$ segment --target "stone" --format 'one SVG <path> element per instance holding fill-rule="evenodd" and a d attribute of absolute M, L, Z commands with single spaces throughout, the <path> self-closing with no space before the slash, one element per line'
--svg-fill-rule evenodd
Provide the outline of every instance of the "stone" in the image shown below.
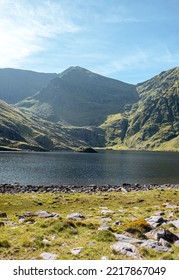
<path fill-rule="evenodd" d="M 41 241 L 45 244 L 50 244 L 51 242 L 47 239 L 45 238 Z"/>
<path fill-rule="evenodd" d="M 0 222 L 0 227 L 3 226 L 5 226 L 4 222 Z"/>
<path fill-rule="evenodd" d="M 156 240 L 160 240 L 161 238 L 170 243 L 174 243 L 175 241 L 179 240 L 178 236 L 168 230 L 167 230 L 163 228 L 159 228 L 152 230 L 145 234 L 148 238 L 152 238 Z"/>
<path fill-rule="evenodd" d="M 104 256 L 100 259 L 103 260 L 108 260 L 110 259 L 106 256 Z"/>
<path fill-rule="evenodd" d="M 71 251 L 72 254 L 74 255 L 78 255 L 81 251 L 83 248 L 84 247 L 76 247 L 78 248 L 73 248 Z"/>
<path fill-rule="evenodd" d="M 138 253 L 137 248 L 133 245 L 129 243 L 125 242 L 122 242 L 118 241 L 118 242 L 110 246 L 111 249 L 115 251 L 114 252 L 118 254 L 120 253 L 132 258 L 136 259 L 140 259 L 140 257 Z"/>
<path fill-rule="evenodd" d="M 23 215 L 26 217 L 31 217 L 46 218 L 59 217 L 59 215 L 55 213 L 50 213 L 46 211 L 42 210 L 38 210 L 40 211 L 34 212 L 36 213 L 26 212 L 27 213 Z"/>
<path fill-rule="evenodd" d="M 99 219 L 102 223 L 106 223 L 112 221 L 112 219 L 107 217 L 104 217 Z"/>
<path fill-rule="evenodd" d="M 5 212 L 1 212 L 3 213 L 0 213 L 0 218 L 7 218 L 7 214 Z"/>
<path fill-rule="evenodd" d="M 170 243 L 164 239 L 162 238 L 160 238 L 159 241 L 160 244 L 161 242 L 162 246 L 171 247 Z"/>
<path fill-rule="evenodd" d="M 98 228 L 99 231 L 106 230 L 110 230 L 111 228 L 107 225 L 103 225 Z"/>
<path fill-rule="evenodd" d="M 132 237 L 127 236 L 123 234 L 114 234 L 114 235 L 118 241 L 120 241 L 124 243 L 124 242 L 131 243 L 135 243 L 140 244 L 144 242 L 144 240 L 137 239 Z"/>
<path fill-rule="evenodd" d="M 174 209 L 179 208 L 179 206 L 175 205 L 172 205 L 168 204 L 168 206 L 167 204 L 165 208 L 170 209 Z"/>
<path fill-rule="evenodd" d="M 57 259 L 57 255 L 55 254 L 50 253 L 46 252 L 42 252 L 44 253 L 41 253 L 40 257 L 41 257 L 46 260 L 56 260 Z"/>
<path fill-rule="evenodd" d="M 109 209 L 104 210 L 106 209 L 102 210 L 101 213 L 105 215 L 108 214 L 114 214 L 115 212 Z"/>
<path fill-rule="evenodd" d="M 179 247 L 179 240 L 178 240 L 174 242 L 174 246 Z"/>
<path fill-rule="evenodd" d="M 160 242 L 149 239 L 149 240 L 144 241 L 146 242 L 142 242 L 144 243 L 140 246 L 143 247 L 147 248 L 152 249 L 158 252 L 166 252 L 170 250 L 168 247 L 162 245 Z"/>
<path fill-rule="evenodd" d="M 67 215 L 67 219 L 74 220 L 84 220 L 85 218 L 82 214 L 78 213 L 74 213 Z"/>
<path fill-rule="evenodd" d="M 166 220 L 165 220 L 160 216 L 152 216 L 150 217 L 146 219 L 145 219 L 148 223 L 148 224 L 154 228 L 155 228 L 166 222 Z"/>
<path fill-rule="evenodd" d="M 170 224 L 174 225 L 178 230 L 179 228 L 179 219 L 171 221 L 170 220 Z"/>
<path fill-rule="evenodd" d="M 157 216 L 162 216 L 166 213 L 163 211 L 159 211 L 161 210 L 155 212 L 156 217 Z"/>

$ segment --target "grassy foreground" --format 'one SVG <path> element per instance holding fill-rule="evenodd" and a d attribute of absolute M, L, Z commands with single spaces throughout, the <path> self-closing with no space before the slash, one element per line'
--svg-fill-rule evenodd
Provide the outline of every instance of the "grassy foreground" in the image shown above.
<path fill-rule="evenodd" d="M 114 253 L 110 246 L 116 242 L 116 238 L 114 237 L 114 233 L 121 233 L 132 224 L 143 232 L 145 232 L 145 223 L 144 219 L 149 217 L 159 210 L 163 210 L 165 219 L 172 214 L 172 219 L 179 219 L 179 208 L 171 209 L 166 207 L 167 203 L 179 206 L 179 189 L 168 189 L 162 190 L 158 190 L 124 193 L 126 192 L 117 192 L 90 194 L 79 193 L 67 194 L 54 194 L 50 193 L 42 194 L 38 193 L 32 194 L 16 194 L 12 195 L 6 194 L 0 195 L 0 213 L 6 212 L 8 218 L 0 218 L 0 222 L 4 222 L 6 226 L 0 226 L 0 259 L 41 259 L 40 254 L 46 252 L 57 254 L 58 259 L 86 259 L 100 259 L 105 256 L 109 259 L 130 259 L 124 255 Z M 165 252 L 159 253 L 150 249 L 138 248 L 139 252 L 143 259 L 179 259 L 179 247 L 172 246 L 173 252 Z M 47 219 L 32 217 L 27 218 L 20 224 L 18 215 L 22 215 L 28 211 L 35 212 L 39 210 L 43 210 L 60 214 L 59 218 L 45 218 Z M 75 212 L 79 212 L 87 218 L 82 221 L 73 221 L 66 219 L 67 215 Z M 97 230 L 103 223 L 100 219 L 105 216 L 112 219 L 108 222 L 110 230 Z M 71 250 L 78 247 L 82 247 L 81 252 L 77 255 L 72 255 Z M 111 214 L 104 214 L 100 212 L 106 207 L 116 213 Z M 174 228 L 172 233 L 179 234 L 179 229 Z M 168 229 L 172 226 L 167 224 L 161 227 Z M 139 219 L 139 223 L 136 226 L 134 220 Z M 121 225 L 116 225 L 117 220 L 121 222 Z"/>

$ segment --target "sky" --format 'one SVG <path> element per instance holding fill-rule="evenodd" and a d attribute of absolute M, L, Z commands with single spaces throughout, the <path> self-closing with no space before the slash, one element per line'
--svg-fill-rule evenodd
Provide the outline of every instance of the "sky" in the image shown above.
<path fill-rule="evenodd" d="M 59 73 L 71 66 L 80 66 L 99 74 L 126 82 L 135 84 L 149 79 L 163 71 L 179 66 L 179 0 L 0 0 L 0 68 L 9 68 L 28 69 L 40 72 Z"/>

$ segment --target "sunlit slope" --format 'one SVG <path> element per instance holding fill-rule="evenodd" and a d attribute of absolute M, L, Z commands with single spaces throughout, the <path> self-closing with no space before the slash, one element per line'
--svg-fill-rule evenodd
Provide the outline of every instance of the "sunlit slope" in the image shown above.
<path fill-rule="evenodd" d="M 22 112 L 18 109 L 11 106 L 1 100 L 0 101 L 0 149 L 11 149 L 9 148 L 17 149 L 25 149 L 41 151 L 46 150 L 50 150 L 73 149 L 82 145 L 86 144 L 70 135 L 68 132 L 61 124 L 54 124 L 39 118 L 33 115 L 28 112 Z"/>
<path fill-rule="evenodd" d="M 105 122 L 100 126 L 106 131 L 106 146 L 114 146 L 117 148 L 144 149 L 163 150 L 174 150 L 179 151 L 179 68 L 175 68 L 168 71 L 163 72 L 155 77 L 147 81 L 137 85 L 137 90 L 141 99 L 137 103 L 133 105 L 132 109 L 128 112 L 121 114 L 109 116 Z"/>

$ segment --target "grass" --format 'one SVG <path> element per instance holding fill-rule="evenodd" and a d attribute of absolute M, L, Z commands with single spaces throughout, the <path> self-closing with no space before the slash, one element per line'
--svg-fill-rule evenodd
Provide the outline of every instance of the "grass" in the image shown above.
<path fill-rule="evenodd" d="M 34 194 L 18 194 L 12 195 L 6 194 L 0 195 L 0 206 L 1 212 L 6 212 L 8 217 L 0 220 L 4 222 L 12 222 L 15 224 L 0 227 L 0 259 L 40 259 L 40 254 L 45 251 L 53 253 L 58 255 L 58 259 L 101 259 L 104 255 L 111 259 L 129 259 L 125 256 L 120 254 L 115 254 L 110 247 L 116 241 L 113 233 L 121 233 L 128 228 L 136 228 L 136 234 L 143 234 L 147 229 L 147 225 L 144 219 L 149 217 L 154 214 L 156 210 L 165 210 L 164 219 L 172 212 L 174 213 L 173 220 L 179 217 L 179 209 L 165 209 L 166 203 L 174 204 L 179 206 L 179 190 L 170 189 L 162 190 L 157 190 L 125 193 L 121 192 L 117 192 L 90 194 L 77 193 L 67 194 L 54 194 L 50 193 L 42 194 L 38 193 Z M 179 248 L 172 245 L 173 253 L 158 253 L 152 250 L 138 248 L 144 259 L 179 259 Z M 44 210 L 60 214 L 61 217 L 45 219 L 35 217 L 31 218 L 27 218 L 21 223 L 18 222 L 19 218 L 18 215 L 23 215 L 26 211 L 35 212 L 39 210 Z M 104 216 L 101 212 L 104 206 L 116 213 L 110 215 L 111 221 L 107 222 L 111 230 L 101 231 L 97 230 L 103 223 L 99 220 Z M 75 212 L 79 212 L 87 218 L 82 221 L 72 221 L 67 219 L 67 215 Z M 82 247 L 81 252 L 76 256 L 70 253 L 72 248 Z M 115 221 L 120 221 L 122 225 L 116 226 Z M 175 229 L 173 233 L 179 233 L 179 230 Z M 163 227 L 169 228 L 169 224 Z"/>

